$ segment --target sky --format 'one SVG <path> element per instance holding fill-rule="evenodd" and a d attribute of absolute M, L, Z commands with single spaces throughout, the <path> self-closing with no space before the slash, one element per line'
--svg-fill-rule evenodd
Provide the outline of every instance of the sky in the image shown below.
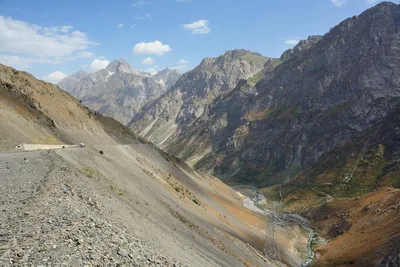
<path fill-rule="evenodd" d="M 310 35 L 323 34 L 346 18 L 357 15 L 381 1 L 375 0 L 147 0 L 57 0 L 0 0 L 0 63 L 32 73 L 35 77 L 54 83 L 81 70 L 93 72 L 106 67 L 110 61 L 122 58 L 135 68 L 151 72 L 156 72 L 167 67 L 176 68 L 183 72 L 196 67 L 204 57 L 216 57 L 231 49 L 247 49 L 271 57 L 279 57 L 282 53 Z M 392 1 L 398 4 L 400 0 Z"/>

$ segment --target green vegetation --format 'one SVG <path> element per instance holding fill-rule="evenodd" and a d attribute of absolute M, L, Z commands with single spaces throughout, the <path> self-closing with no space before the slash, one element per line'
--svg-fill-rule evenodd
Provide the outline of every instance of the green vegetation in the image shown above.
<path fill-rule="evenodd" d="M 276 185 L 273 185 L 275 186 L 266 187 L 259 190 L 260 193 L 265 196 L 268 202 L 269 203 L 273 202 L 280 201 L 280 197 L 278 187 L 280 186 Z"/>
<path fill-rule="evenodd" d="M 83 166 L 82 171 L 85 175 L 86 176 L 90 178 L 94 178 L 93 177 L 98 174 L 97 171 L 86 166 Z"/>
<path fill-rule="evenodd" d="M 387 176 L 387 180 L 386 185 L 388 186 L 392 186 L 398 188 L 400 188 L 400 172 L 398 171 L 391 173 Z"/>
<path fill-rule="evenodd" d="M 253 121 L 264 120 L 269 118 L 271 113 L 274 111 L 269 108 L 266 108 L 264 111 L 260 112 L 250 112 L 243 117 L 249 121 Z"/>
<path fill-rule="evenodd" d="M 208 74 L 212 74 L 214 71 L 215 70 L 211 67 L 205 67 L 201 69 L 201 71 L 207 73 Z"/>
<path fill-rule="evenodd" d="M 241 59 L 244 60 L 254 62 L 261 63 L 265 63 L 268 59 L 261 56 L 249 53 L 243 56 L 241 56 Z"/>
<path fill-rule="evenodd" d="M 305 66 L 310 66 L 312 64 L 313 60 L 311 59 L 309 59 L 303 63 Z"/>
<path fill-rule="evenodd" d="M 116 187 L 112 185 L 109 186 L 111 191 L 112 191 L 119 196 L 123 196 L 125 194 L 121 189 Z"/>
<path fill-rule="evenodd" d="M 254 86 L 256 84 L 264 78 L 264 73 L 265 72 L 261 71 L 260 72 L 249 78 L 248 81 L 250 84 Z"/>
<path fill-rule="evenodd" d="M 348 108 L 349 106 L 350 105 L 346 102 L 347 103 L 342 103 L 334 106 L 328 109 L 324 112 L 323 111 L 323 116 L 324 116 L 328 117 L 333 116 Z"/>
<path fill-rule="evenodd" d="M 295 105 L 296 106 L 281 106 L 275 109 L 271 112 L 269 117 L 271 118 L 275 118 L 283 120 L 290 120 L 299 118 L 300 114 L 299 109 L 299 107 Z"/>

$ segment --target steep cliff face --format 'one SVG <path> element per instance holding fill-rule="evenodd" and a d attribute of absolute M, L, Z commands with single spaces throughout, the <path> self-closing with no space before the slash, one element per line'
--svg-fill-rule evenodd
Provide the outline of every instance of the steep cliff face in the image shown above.
<path fill-rule="evenodd" d="M 180 75 L 176 70 L 165 69 L 154 76 L 133 68 L 125 60 L 122 59 L 112 62 L 104 69 L 94 73 L 79 72 L 61 81 L 58 85 L 83 102 L 87 106 L 105 115 L 111 116 L 126 125 L 143 105 L 149 101 L 154 99 L 166 91 L 175 82 Z"/>
<path fill-rule="evenodd" d="M 257 182 L 263 185 L 287 181 L 299 174 L 306 168 L 314 164 L 327 152 L 374 126 L 396 108 L 400 100 L 400 53 L 400 7 L 390 3 L 382 3 L 358 16 L 345 20 L 322 37 L 311 37 L 283 55 L 279 61 L 265 67 L 262 78 L 254 87 L 250 79 L 240 83 L 228 94 L 215 100 L 208 110 L 178 140 L 167 149 L 203 170 L 211 171 L 222 177 L 250 182 Z"/>
<path fill-rule="evenodd" d="M 199 118 L 203 115 L 208 106 L 217 96 L 228 93 L 235 87 L 239 80 L 248 78 L 260 72 L 268 59 L 259 54 L 244 50 L 235 50 L 227 52 L 223 55 L 217 58 L 205 58 L 198 67 L 184 74 L 168 92 L 164 94 L 156 100 L 142 108 L 140 112 L 134 117 L 130 124 L 131 129 L 145 137 L 159 146 L 164 147 L 173 142 L 181 135 Z"/>

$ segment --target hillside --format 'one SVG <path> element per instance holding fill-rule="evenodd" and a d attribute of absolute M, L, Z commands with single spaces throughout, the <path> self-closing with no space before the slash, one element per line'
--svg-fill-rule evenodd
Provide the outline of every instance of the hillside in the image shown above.
<path fill-rule="evenodd" d="M 178 71 L 170 69 L 163 70 L 153 76 L 147 73 L 132 68 L 124 59 L 112 61 L 105 69 L 92 73 L 88 73 L 81 71 L 62 80 L 58 85 L 90 108 L 104 115 L 112 117 L 122 123 L 127 124 L 143 105 L 156 98 L 169 89 L 177 80 L 181 75 Z"/>
<path fill-rule="evenodd" d="M 34 79 L 30 74 L 0 65 L 0 177 L 1 181 L 0 198 L 0 265 L 5 266 L 38 265 L 42 264 L 75 266 L 88 265 L 171 266 L 265 266 L 265 260 L 248 245 L 262 252 L 265 236 L 265 216 L 250 211 L 242 206 L 244 198 L 215 177 L 197 174 L 183 163 L 137 137 L 120 123 L 91 111 L 57 86 Z M 283 226 L 277 232 L 281 240 L 282 259 L 289 266 L 296 266 L 305 261 L 304 248 L 308 236 L 298 226 L 294 232 Z M 86 148 L 69 148 L 44 151 L 22 151 L 16 147 L 21 143 L 73 145 L 84 141 Z M 267 261 L 268 266 L 277 266 L 273 261 Z"/>
<path fill-rule="evenodd" d="M 143 107 L 138 114 L 134 116 L 129 126 L 134 132 L 148 139 L 155 144 L 163 148 L 172 143 L 188 129 L 196 120 L 202 116 L 214 99 L 220 95 L 229 93 L 241 79 L 246 79 L 260 72 L 268 59 L 259 54 L 244 50 L 232 50 L 217 58 L 205 58 L 199 66 L 183 75 L 170 90 L 155 100 Z"/>
<path fill-rule="evenodd" d="M 222 178 L 244 183 L 255 183 L 261 186 L 265 186 L 289 181 L 319 161 L 323 155 L 371 128 L 395 110 L 400 101 L 399 86 L 399 45 L 398 30 L 400 14 L 400 6 L 390 3 L 381 3 L 358 16 L 345 20 L 323 36 L 313 36 L 301 42 L 292 50 L 285 52 L 279 60 L 265 65 L 262 75 L 247 81 L 242 81 L 230 92 L 215 99 L 203 113 L 173 142 L 164 145 L 166 150 L 190 163 L 198 169 L 212 173 Z M 139 114 L 146 113 L 146 106 Z M 164 112 L 160 106 L 159 113 Z"/>

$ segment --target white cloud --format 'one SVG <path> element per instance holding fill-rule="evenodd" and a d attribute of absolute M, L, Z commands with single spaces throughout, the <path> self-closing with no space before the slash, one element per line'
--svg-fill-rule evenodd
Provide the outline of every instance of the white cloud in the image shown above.
<path fill-rule="evenodd" d="M 119 28 L 120 28 L 124 27 L 124 23 L 123 25 L 122 23 L 117 26 Z"/>
<path fill-rule="evenodd" d="M 95 56 L 95 54 L 91 52 L 85 51 L 81 51 L 83 52 L 79 52 L 76 54 L 76 58 L 90 58 Z"/>
<path fill-rule="evenodd" d="M 171 67 L 172 69 L 177 70 L 181 72 L 182 72 L 188 69 L 190 67 L 187 65 L 178 65 L 180 66 L 175 66 Z"/>
<path fill-rule="evenodd" d="M 28 57 L 13 55 L 0 55 L 0 63 L 18 69 L 25 69 L 30 67 L 35 64 L 60 64 L 63 62 L 62 61 L 43 58 L 36 58 Z"/>
<path fill-rule="evenodd" d="M 367 0 L 366 3 L 369 4 L 374 4 L 378 2 L 380 0 Z"/>
<path fill-rule="evenodd" d="M 181 26 L 185 29 L 190 30 L 192 34 L 206 34 L 210 32 L 210 28 L 208 27 L 209 23 L 209 21 L 202 19 L 189 24 L 182 24 Z"/>
<path fill-rule="evenodd" d="M 347 3 L 348 0 L 331 0 L 332 4 L 336 6 L 336 7 L 340 7 Z"/>
<path fill-rule="evenodd" d="M 50 82 L 54 84 L 56 84 L 62 80 L 63 79 L 70 76 L 62 72 L 58 71 L 55 72 L 51 73 L 47 75 L 43 78 L 45 81 Z"/>
<path fill-rule="evenodd" d="M 133 53 L 138 54 L 146 54 L 163 55 L 166 53 L 171 51 L 172 50 L 169 45 L 165 44 L 163 44 L 159 41 L 157 39 L 157 41 L 145 43 L 146 42 L 139 43 L 135 45 L 133 49 Z"/>
<path fill-rule="evenodd" d="M 13 6 L 15 7 L 12 7 L 14 10 L 25 13 L 29 11 L 26 9 L 21 8 L 17 7 Z"/>
<path fill-rule="evenodd" d="M 137 15 L 133 18 L 136 20 L 153 20 L 153 18 L 151 14 L 149 13 L 147 13 L 143 15 Z"/>
<path fill-rule="evenodd" d="M 141 6 L 145 4 L 145 1 L 143 0 L 139 1 L 138 1 L 132 4 L 133 7 L 136 7 Z"/>
<path fill-rule="evenodd" d="M 147 68 L 149 69 L 145 69 L 144 72 L 147 72 L 153 75 L 155 75 L 158 71 L 156 69 L 152 68 Z"/>
<path fill-rule="evenodd" d="M 27 68 L 37 63 L 48 64 L 59 64 L 66 61 L 73 60 L 77 58 L 93 56 L 93 53 L 86 51 L 90 47 L 97 44 L 90 40 L 84 33 L 77 30 L 71 31 L 73 27 L 67 25 L 59 27 L 44 27 L 18 20 L 15 20 L 10 17 L 0 16 L 0 45 L 1 61 L 16 68 Z"/>
<path fill-rule="evenodd" d="M 95 59 L 90 65 L 90 70 L 94 72 L 98 71 L 107 67 L 110 63 L 110 61 L 106 60 Z"/>
<path fill-rule="evenodd" d="M 147 65 L 151 65 L 155 64 L 155 61 L 150 57 L 148 57 L 144 59 L 140 62 L 143 64 Z"/>
<path fill-rule="evenodd" d="M 155 3 L 154 1 L 144 0 L 140 0 L 135 2 L 131 5 L 134 7 L 138 7 L 142 6 L 146 4 L 150 4 Z"/>
<path fill-rule="evenodd" d="M 187 3 L 192 3 L 192 0 L 176 0 L 176 2 Z"/>
<path fill-rule="evenodd" d="M 181 59 L 176 63 L 179 65 L 184 65 L 188 64 L 188 60 L 182 59 Z"/>
<path fill-rule="evenodd" d="M 85 33 L 78 31 L 69 32 L 72 26 L 53 27 L 49 28 L 36 25 L 13 19 L 9 17 L 0 16 L 0 51 L 11 53 L 19 53 L 32 56 L 55 57 L 62 57 L 71 55 L 77 51 L 81 51 L 95 44 L 86 37 Z"/>
<path fill-rule="evenodd" d="M 67 33 L 74 27 L 70 26 L 62 26 L 61 28 L 60 26 L 60 31 L 63 33 Z"/>
<path fill-rule="evenodd" d="M 299 40 L 290 39 L 292 40 L 288 40 L 284 41 L 285 44 L 290 45 L 297 45 L 299 42 Z"/>

